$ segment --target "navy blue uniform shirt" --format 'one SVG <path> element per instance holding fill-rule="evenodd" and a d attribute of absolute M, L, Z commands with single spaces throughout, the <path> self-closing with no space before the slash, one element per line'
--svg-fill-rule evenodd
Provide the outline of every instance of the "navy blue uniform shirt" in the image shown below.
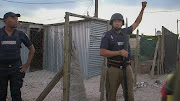
<path fill-rule="evenodd" d="M 102 36 L 102 38 L 100 48 L 101 48 L 113 51 L 118 51 L 124 49 L 124 39 L 123 41 L 124 34 L 132 34 L 132 26 L 129 26 L 131 27 L 121 29 L 120 33 L 116 33 L 112 28 L 110 31 L 105 32 Z M 120 56 L 108 57 L 108 59 L 119 61 L 123 61 L 123 57 L 119 55 Z M 130 59 L 131 55 L 130 45 L 128 45 L 128 53 L 129 51 L 128 59 Z"/>
<path fill-rule="evenodd" d="M 8 35 L 5 30 L 5 27 L 1 28 L 0 29 L 0 64 L 3 64 L 7 62 L 8 63 L 16 62 L 17 60 L 21 59 L 20 54 L 21 45 L 23 42 L 25 46 L 28 47 L 32 45 L 32 43 L 24 32 L 20 31 L 16 29 L 14 31 L 11 36 L 8 36 Z"/>

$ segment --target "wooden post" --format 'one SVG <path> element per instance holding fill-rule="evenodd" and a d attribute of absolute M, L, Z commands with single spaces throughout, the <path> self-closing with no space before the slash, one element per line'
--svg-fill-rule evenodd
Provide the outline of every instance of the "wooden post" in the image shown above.
<path fill-rule="evenodd" d="M 134 85 L 136 88 L 137 78 L 137 73 L 138 65 L 139 57 L 138 59 L 139 47 L 139 30 L 137 28 L 136 41 L 137 44 L 136 45 L 136 49 L 135 53 L 136 51 L 135 56 L 135 67 L 134 80 Z"/>
<path fill-rule="evenodd" d="M 177 33 L 179 36 L 178 27 L 178 22 L 179 20 L 177 18 Z"/>
<path fill-rule="evenodd" d="M 100 101 L 104 101 L 104 96 L 106 92 L 103 92 L 106 90 L 105 85 L 106 81 L 107 69 L 107 59 L 108 58 L 104 57 L 104 62 L 102 63 L 101 70 L 101 75 L 100 88 L 100 93 L 101 91 L 100 97 Z M 108 20 L 107 23 L 107 31 L 110 29 L 109 22 Z"/>
<path fill-rule="evenodd" d="M 126 17 L 126 29 L 128 26 L 128 19 Z"/>
<path fill-rule="evenodd" d="M 106 67 L 105 62 L 105 56 L 104 58 L 104 62 L 102 63 L 101 70 L 101 75 L 100 88 L 101 95 L 100 96 L 100 101 L 104 101 L 104 96 L 105 84 L 105 80 L 106 82 L 105 77 L 105 65 Z"/>
<path fill-rule="evenodd" d="M 157 61 L 157 75 L 159 75 L 160 71 L 160 58 L 161 46 L 160 48 L 161 42 L 161 36 L 159 34 L 158 38 L 159 44 L 158 52 Z"/>
<path fill-rule="evenodd" d="M 69 53 L 69 14 L 66 13 L 65 18 L 64 34 L 64 68 L 63 83 L 63 101 L 69 101 L 69 89 L 70 85 L 69 81 L 70 83 L 69 79 L 70 81 L 70 76 L 69 71 L 70 71 L 69 69 L 70 65 L 69 56 L 70 58 Z"/>
<path fill-rule="evenodd" d="M 98 0 L 95 0 L 95 17 L 99 18 L 98 17 Z"/>
<path fill-rule="evenodd" d="M 164 74 L 164 66 L 163 68 L 164 60 L 164 27 L 162 25 L 162 30 L 161 43 L 161 53 L 160 57 L 161 55 L 160 60 L 160 74 L 159 72 L 160 76 L 162 74 Z"/>
<path fill-rule="evenodd" d="M 177 37 L 178 35 L 177 42 L 177 53 L 176 57 L 177 55 L 176 64 L 177 69 L 179 66 L 179 61 L 178 63 L 179 57 L 179 37 L 178 26 L 178 22 L 179 20 L 177 18 Z"/>
<path fill-rule="evenodd" d="M 159 39 L 156 44 L 155 52 L 154 57 L 152 68 L 151 73 L 152 78 L 154 74 L 154 70 L 156 62 L 157 55 L 159 44 Z"/>

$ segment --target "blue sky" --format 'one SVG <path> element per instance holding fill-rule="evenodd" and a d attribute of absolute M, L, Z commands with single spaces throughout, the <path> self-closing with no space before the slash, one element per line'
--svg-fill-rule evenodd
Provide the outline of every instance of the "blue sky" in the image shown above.
<path fill-rule="evenodd" d="M 90 16 L 94 16 L 94 0 L 0 0 L 0 17 L 2 18 L 5 13 L 11 11 L 16 12 L 14 13 L 19 13 L 22 15 L 19 20 L 24 21 L 30 22 L 41 23 L 46 24 L 63 22 L 64 18 L 65 12 L 70 12 L 83 15 L 86 15 L 88 10 Z M 147 35 L 154 34 L 155 28 L 158 30 L 161 30 L 161 27 L 164 26 L 171 31 L 175 33 L 176 33 L 177 27 L 176 28 L 177 23 L 177 19 L 180 19 L 180 0 L 146 0 L 148 3 L 141 23 L 139 26 L 140 33 L 147 34 Z M 131 25 L 135 20 L 138 15 L 141 8 L 141 2 L 144 0 L 99 0 L 99 17 L 105 19 L 109 20 L 112 14 L 117 12 L 123 14 L 124 18 L 128 18 L 128 25 Z M 52 4 L 47 4 L 47 3 L 51 3 Z M 31 4 L 27 4 L 29 3 L 33 3 Z M 33 4 L 34 3 L 38 3 L 37 4 Z"/>

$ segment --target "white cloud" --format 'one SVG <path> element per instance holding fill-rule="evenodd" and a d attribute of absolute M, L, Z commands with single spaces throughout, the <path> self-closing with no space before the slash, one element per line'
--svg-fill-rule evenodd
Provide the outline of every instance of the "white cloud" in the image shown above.
<path fill-rule="evenodd" d="M 104 2 L 106 0 L 101 0 L 101 2 Z"/>
<path fill-rule="evenodd" d="M 84 11 L 88 8 L 86 7 L 79 7 L 77 8 L 72 10 L 62 9 L 52 9 L 54 10 L 50 9 L 51 10 L 43 8 L 36 11 L 34 13 L 31 17 L 26 16 L 22 16 L 20 19 L 20 20 L 25 21 L 38 23 L 47 24 L 57 23 L 64 22 L 64 20 L 65 12 L 69 12 L 83 15 L 86 15 L 86 11 Z M 70 16 L 70 20 L 74 20 L 79 18 L 71 18 Z"/>
<path fill-rule="evenodd" d="M 147 12 L 154 11 L 156 10 L 152 9 L 146 8 L 144 13 L 143 18 L 139 26 L 138 27 L 140 34 L 151 35 L 155 35 L 155 27 L 157 31 L 158 30 L 161 30 L 162 26 L 166 27 L 166 28 L 174 33 L 177 33 L 177 19 L 180 18 L 179 16 L 180 12 L 163 12 L 153 13 L 149 13 Z M 121 13 L 124 17 L 124 19 L 128 18 L 128 24 L 129 26 L 134 23 L 134 22 L 139 14 L 140 10 L 141 10 L 141 6 L 135 7 L 120 6 L 114 5 L 103 5 L 105 6 L 101 6 L 99 13 L 99 17 L 106 19 L 110 19 L 111 15 L 118 12 L 119 13 Z M 158 9 L 158 11 L 162 11 L 164 9 Z M 135 31 L 132 33 L 136 33 L 136 31 Z"/>

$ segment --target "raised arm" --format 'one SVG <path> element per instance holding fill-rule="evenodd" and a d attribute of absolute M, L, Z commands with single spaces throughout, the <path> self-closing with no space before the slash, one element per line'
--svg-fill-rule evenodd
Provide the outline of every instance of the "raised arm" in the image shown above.
<path fill-rule="evenodd" d="M 145 7 L 146 7 L 147 3 L 145 0 L 143 3 L 142 1 L 142 8 L 138 16 L 132 26 L 133 26 L 133 32 L 135 30 L 140 23 L 141 22 L 144 11 Z"/>

